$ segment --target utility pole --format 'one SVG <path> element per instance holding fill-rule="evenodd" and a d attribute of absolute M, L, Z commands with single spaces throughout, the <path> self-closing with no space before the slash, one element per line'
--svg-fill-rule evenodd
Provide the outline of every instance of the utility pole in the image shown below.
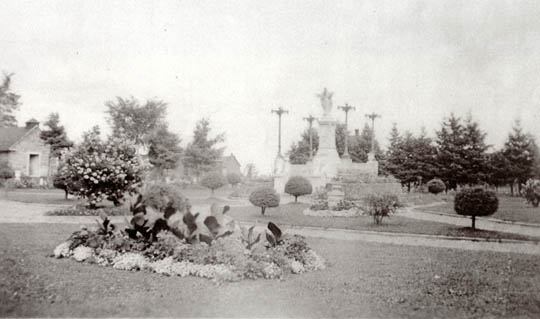
<path fill-rule="evenodd" d="M 279 119 L 279 123 L 278 140 L 278 156 L 281 157 L 282 157 L 281 152 L 281 115 L 289 112 L 281 107 L 280 107 L 276 110 L 271 110 L 271 113 L 275 113 L 278 115 Z"/>
<path fill-rule="evenodd" d="M 309 143 L 310 147 L 309 160 L 312 160 L 313 158 L 313 151 L 312 132 L 312 124 L 313 122 L 316 118 L 311 115 L 307 116 L 309 117 L 305 117 L 302 119 L 308 121 L 309 125 Z"/>
<path fill-rule="evenodd" d="M 338 109 L 340 109 L 344 111 L 345 113 L 345 148 L 344 153 L 342 157 L 347 159 L 351 157 L 350 156 L 348 150 L 348 112 L 352 110 L 356 110 L 356 108 L 352 106 L 348 105 L 348 103 L 346 103 L 345 106 L 338 106 Z"/>
<path fill-rule="evenodd" d="M 371 132 L 371 153 L 374 154 L 374 143 L 375 139 L 374 132 L 374 123 L 376 118 L 380 118 L 381 117 L 380 115 L 375 113 L 370 113 L 372 114 L 366 114 L 365 116 L 370 119 L 371 119 L 372 123 Z"/>

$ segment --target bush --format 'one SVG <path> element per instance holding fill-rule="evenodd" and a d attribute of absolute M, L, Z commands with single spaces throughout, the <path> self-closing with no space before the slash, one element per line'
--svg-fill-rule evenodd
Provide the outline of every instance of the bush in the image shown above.
<path fill-rule="evenodd" d="M 229 184 L 230 184 L 233 186 L 237 185 L 237 184 L 241 183 L 242 179 L 241 175 L 237 173 L 228 173 L 226 177 Z"/>
<path fill-rule="evenodd" d="M 285 193 L 295 196 L 295 201 L 296 203 L 299 196 L 311 194 L 313 190 L 312 186 L 309 180 L 303 177 L 299 176 L 295 176 L 290 178 L 287 182 L 285 186 Z"/>
<path fill-rule="evenodd" d="M 530 179 L 526 181 L 526 183 L 522 185 L 522 195 L 526 198 L 527 202 L 528 203 L 532 204 L 533 207 L 538 207 L 540 203 L 540 180 Z"/>
<path fill-rule="evenodd" d="M 498 199 L 495 192 L 483 189 L 484 188 L 468 188 L 460 191 L 456 194 L 454 201 L 454 208 L 457 214 L 467 216 L 471 216 L 472 220 L 472 228 L 475 229 L 475 220 L 476 216 L 488 216 L 494 214 L 498 208 Z"/>
<path fill-rule="evenodd" d="M 428 191 L 433 194 L 438 194 L 442 192 L 446 189 L 446 186 L 442 180 L 436 178 L 429 181 L 427 184 Z"/>
<path fill-rule="evenodd" d="M 99 130 L 95 129 L 93 131 L 84 135 L 84 140 L 72 155 L 66 161 L 66 173 L 69 192 L 82 198 L 86 198 L 91 208 L 93 208 L 100 202 L 105 199 L 112 201 L 116 205 L 120 205 L 126 193 L 132 194 L 136 192 L 141 180 L 141 174 L 142 168 L 136 156 L 135 148 L 130 145 L 125 141 L 117 138 L 112 138 L 104 142 L 99 139 Z"/>
<path fill-rule="evenodd" d="M 13 178 L 15 175 L 15 174 L 8 162 L 4 161 L 0 162 L 0 186 L 2 186 L 6 180 Z"/>
<path fill-rule="evenodd" d="M 163 213 L 167 207 L 171 207 L 176 210 L 183 211 L 185 207 L 187 200 L 181 193 L 179 188 L 173 184 L 159 183 L 149 185 L 144 191 L 142 195 L 143 195 L 143 204 L 146 206 L 151 207 Z"/>
<path fill-rule="evenodd" d="M 403 207 L 399 200 L 398 196 L 394 194 L 373 194 L 365 197 L 364 201 L 366 205 L 366 209 L 365 214 L 372 216 L 375 224 L 378 225 L 382 224 L 383 218 L 395 213 L 399 207 Z"/>
<path fill-rule="evenodd" d="M 254 206 L 261 207 L 261 212 L 263 216 L 267 207 L 279 207 L 280 198 L 273 188 L 269 187 L 260 187 L 252 192 L 250 196 L 249 195 L 249 200 Z"/>
<path fill-rule="evenodd" d="M 212 193 L 213 196 L 214 194 L 214 190 L 226 185 L 226 183 L 225 179 L 221 173 L 217 172 L 211 172 L 204 175 L 201 179 L 200 184 L 205 187 L 211 189 Z"/>

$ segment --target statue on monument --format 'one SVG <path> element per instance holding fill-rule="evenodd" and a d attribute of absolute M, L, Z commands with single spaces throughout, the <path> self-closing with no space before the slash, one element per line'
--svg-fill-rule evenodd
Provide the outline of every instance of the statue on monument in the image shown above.
<path fill-rule="evenodd" d="M 331 114 L 332 108 L 332 99 L 333 93 L 328 91 L 325 87 L 322 93 L 317 95 L 320 98 L 322 107 L 324 111 L 324 116 L 328 116 Z"/>

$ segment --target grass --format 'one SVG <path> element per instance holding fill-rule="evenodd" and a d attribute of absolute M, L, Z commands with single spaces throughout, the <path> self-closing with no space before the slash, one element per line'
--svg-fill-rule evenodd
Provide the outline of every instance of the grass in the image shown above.
<path fill-rule="evenodd" d="M 77 225 L 31 225 L 12 224 L 0 226 L 0 250 L 3 256 L 0 260 L 0 316 L 7 317 L 241 317 L 409 317 L 421 318 L 536 317 L 540 311 L 540 274 L 537 270 L 540 265 L 540 257 L 508 253 L 478 252 L 439 248 L 414 247 L 363 242 L 327 240 L 308 238 L 309 244 L 332 263 L 327 270 L 299 275 L 287 275 L 284 281 L 263 280 L 228 283 L 218 286 L 207 279 L 167 277 L 156 274 L 123 271 L 48 257 L 55 246 L 77 229 Z"/>
<path fill-rule="evenodd" d="M 521 197 L 513 197 L 505 195 L 499 195 L 499 207 L 496 213 L 487 217 L 497 219 L 520 222 L 535 223 L 540 224 L 540 208 L 535 208 L 531 205 L 526 203 L 525 199 Z M 424 208 L 420 208 L 420 210 L 427 211 L 433 211 L 451 214 L 456 214 L 454 210 L 453 198 L 445 203 L 438 205 Z"/>
<path fill-rule="evenodd" d="M 441 223 L 421 220 L 417 220 L 396 215 L 384 219 L 382 225 L 374 225 L 371 217 L 367 216 L 351 217 L 344 218 L 336 217 L 322 217 L 306 216 L 301 212 L 309 206 L 306 204 L 300 204 L 288 203 L 275 208 L 269 208 L 263 217 L 259 208 L 253 206 L 233 207 L 229 214 L 237 220 L 242 221 L 257 222 L 261 222 L 265 223 L 271 221 L 279 225 L 290 225 L 307 226 L 329 228 L 336 228 L 387 232 L 453 236 L 462 237 L 486 238 L 495 239 L 538 240 L 538 238 L 516 234 L 479 230 Z"/>

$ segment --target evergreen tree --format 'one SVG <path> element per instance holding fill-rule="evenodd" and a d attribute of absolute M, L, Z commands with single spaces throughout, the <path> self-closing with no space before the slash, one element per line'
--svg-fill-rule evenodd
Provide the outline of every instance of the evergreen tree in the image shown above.
<path fill-rule="evenodd" d="M 181 140 L 176 134 L 169 131 L 167 127 L 164 125 L 153 132 L 148 141 L 149 147 L 148 158 L 149 156 L 149 161 L 162 175 L 164 170 L 176 168 L 182 152 L 182 149 L 179 145 Z"/>
<path fill-rule="evenodd" d="M 60 125 L 60 121 L 58 113 L 51 113 L 48 119 L 43 125 L 49 129 L 42 131 L 40 136 L 42 140 L 44 140 L 46 144 L 49 144 L 51 148 L 51 156 L 56 158 L 60 160 L 64 152 L 72 147 L 73 147 L 73 142 L 68 139 L 65 131 L 64 126 Z"/>
<path fill-rule="evenodd" d="M 11 78 L 13 74 L 4 75 L 3 83 L 0 86 L 0 127 L 5 127 L 16 126 L 17 122 L 15 117 L 13 113 L 19 108 L 20 104 L 19 100 L 20 96 L 12 92 L 10 87 L 11 85 Z"/>
<path fill-rule="evenodd" d="M 211 129 L 209 119 L 203 118 L 198 122 L 194 131 L 193 141 L 187 145 L 183 162 L 186 168 L 190 169 L 190 174 L 193 174 L 197 179 L 205 173 L 210 171 L 215 167 L 216 163 L 222 155 L 224 149 L 215 147 L 218 144 L 224 142 L 224 134 L 218 134 L 215 138 L 209 139 L 209 133 Z"/>
<path fill-rule="evenodd" d="M 509 162 L 504 155 L 502 151 L 497 151 L 488 155 L 488 176 L 487 180 L 489 184 L 498 187 L 510 184 L 513 180 L 509 173 Z"/>
<path fill-rule="evenodd" d="M 465 121 L 463 136 L 464 138 L 463 154 L 465 179 L 463 181 L 471 186 L 477 184 L 488 181 L 488 158 L 486 152 L 490 146 L 485 144 L 485 138 L 486 134 L 480 130 L 478 123 L 472 119 L 471 115 L 469 114 Z"/>
<path fill-rule="evenodd" d="M 389 139 L 389 145 L 386 151 L 385 157 L 386 159 L 384 162 L 383 167 L 380 169 L 386 173 L 384 174 L 395 176 L 399 169 L 399 165 L 401 161 L 399 157 L 401 153 L 400 152 L 400 144 L 402 140 L 399 132 L 396 123 L 393 124 Z"/>
<path fill-rule="evenodd" d="M 308 162 L 309 158 L 310 151 L 309 150 L 310 146 L 309 139 L 309 129 L 306 129 L 301 136 L 301 140 L 292 144 L 290 149 L 288 153 L 290 164 L 304 164 Z M 313 155 L 315 155 L 318 149 L 319 143 L 319 137 L 316 129 L 312 127 L 312 137 Z"/>
<path fill-rule="evenodd" d="M 444 181 L 447 186 L 447 189 L 456 189 L 458 185 L 463 185 L 468 181 L 465 169 L 467 165 L 464 155 L 464 151 L 466 140 L 464 136 L 465 132 L 465 127 L 461 124 L 461 119 L 452 113 L 450 116 L 443 121 L 440 131 L 437 132 L 437 137 L 436 141 L 438 154 L 437 155 L 437 162 L 439 177 Z"/>
<path fill-rule="evenodd" d="M 427 136 L 427 133 L 424 127 L 422 127 L 420 135 L 414 139 L 414 145 L 413 160 L 417 166 L 417 171 L 416 175 L 420 177 L 420 183 L 426 183 L 433 178 L 438 177 L 437 166 L 436 167 L 437 150 L 431 138 Z"/>
<path fill-rule="evenodd" d="M 528 178 L 532 177 L 535 171 L 535 165 L 536 161 L 535 156 L 538 152 L 536 143 L 531 135 L 523 133 L 521 126 L 520 121 L 516 120 L 513 130 L 509 135 L 508 138 L 503 147 L 502 152 L 508 163 L 507 171 L 510 177 L 509 185 L 510 185 L 512 196 L 514 193 L 514 184 L 518 182 L 518 189 L 521 190 L 521 184 L 525 183 Z"/>

